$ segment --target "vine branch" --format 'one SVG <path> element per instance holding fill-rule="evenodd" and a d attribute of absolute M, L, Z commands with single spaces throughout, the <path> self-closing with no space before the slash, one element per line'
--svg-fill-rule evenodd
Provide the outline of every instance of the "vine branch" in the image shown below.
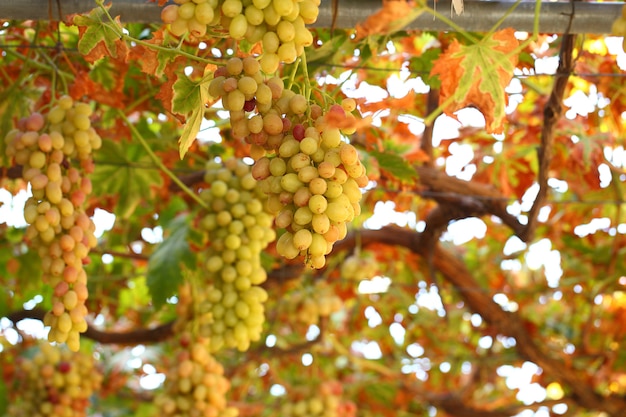
<path fill-rule="evenodd" d="M 559 57 L 559 65 L 556 73 L 555 80 L 552 91 L 543 111 L 544 116 L 541 134 L 541 145 L 538 151 L 539 163 L 539 170 L 537 180 L 539 186 L 539 190 L 534 202 L 528 214 L 528 222 L 524 230 L 517 234 L 520 239 L 525 242 L 529 242 L 533 238 L 538 222 L 538 217 L 539 211 L 545 203 L 549 188 L 548 184 L 549 172 L 553 155 L 553 148 L 556 125 L 562 114 L 562 103 L 570 74 L 573 72 L 574 66 L 573 50 L 574 50 L 576 36 L 571 34 L 565 34 L 562 38 L 562 42 Z"/>

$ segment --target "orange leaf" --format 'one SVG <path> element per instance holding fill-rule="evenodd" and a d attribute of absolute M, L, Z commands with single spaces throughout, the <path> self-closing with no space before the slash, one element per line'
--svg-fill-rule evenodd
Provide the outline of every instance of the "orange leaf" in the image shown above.
<path fill-rule="evenodd" d="M 342 129 L 354 129 L 358 130 L 362 128 L 370 126 L 372 122 L 372 117 L 368 116 L 364 118 L 357 118 L 350 113 L 346 114 L 342 114 L 338 112 L 328 112 L 324 117 L 326 124 L 331 127 Z"/>
<path fill-rule="evenodd" d="M 140 63 L 142 72 L 152 75 L 161 76 L 164 68 L 164 63 L 161 63 L 159 59 L 159 54 L 157 50 L 148 47 L 141 44 L 136 44 L 130 52 L 129 58 L 136 60 Z M 164 29 L 160 27 L 157 31 L 153 32 L 153 37 L 145 42 L 149 44 L 162 45 L 164 38 Z M 165 60 L 163 57 L 161 60 Z"/>
<path fill-rule="evenodd" d="M 488 133 L 503 133 L 503 123 L 506 117 L 505 110 L 508 98 L 504 90 L 511 80 L 518 58 L 517 54 L 510 54 L 518 47 L 518 42 L 514 35 L 514 30 L 509 28 L 495 33 L 482 39 L 479 43 L 472 45 L 462 45 L 454 40 L 446 51 L 435 61 L 430 76 L 438 75 L 441 81 L 440 105 L 445 103 L 444 112 L 454 118 L 454 112 L 469 106 L 474 106 L 482 112 L 486 120 L 486 129 Z M 448 103 L 449 98 L 453 100 Z"/>
<path fill-rule="evenodd" d="M 359 40 L 373 34 L 378 35 L 389 33 L 391 28 L 396 21 L 406 18 L 411 12 L 414 6 L 413 1 L 397 0 L 383 0 L 381 9 L 368 17 L 363 24 L 356 24 L 356 40 Z"/>

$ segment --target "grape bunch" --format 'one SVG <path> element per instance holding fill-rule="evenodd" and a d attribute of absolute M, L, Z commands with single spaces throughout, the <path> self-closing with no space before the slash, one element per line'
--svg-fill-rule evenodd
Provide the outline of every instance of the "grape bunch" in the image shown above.
<path fill-rule="evenodd" d="M 224 376 L 224 370 L 221 364 L 209 353 L 210 345 L 208 339 L 198 337 L 194 338 L 189 332 L 184 332 L 180 335 L 174 355 L 175 360 L 167 371 L 164 391 L 155 396 L 155 404 L 163 416 L 218 417 L 237 417 L 238 409 L 227 406 L 226 394 L 230 387 L 230 383 Z"/>
<path fill-rule="evenodd" d="M 623 37 L 622 46 L 624 52 L 626 52 L 626 4 L 622 8 L 621 16 L 620 16 L 613 22 L 611 30 L 611 34 L 619 37 Z"/>
<path fill-rule="evenodd" d="M 101 374 L 95 366 L 93 355 L 89 355 L 79 352 L 71 352 L 61 347 L 43 343 L 39 347 L 33 358 L 21 357 L 16 362 L 16 371 L 13 381 L 13 386 L 9 385 L 11 397 L 16 397 L 8 404 L 7 417 L 86 417 L 91 395 L 100 388 L 102 380 Z"/>
<path fill-rule="evenodd" d="M 297 395 L 298 399 L 294 399 L 290 402 L 282 404 L 279 411 L 278 416 L 283 417 L 356 417 L 356 405 L 350 401 L 346 401 L 342 399 L 343 389 L 340 383 L 336 381 L 326 381 L 320 385 L 317 391 L 308 395 L 302 394 Z"/>
<path fill-rule="evenodd" d="M 288 309 L 287 313 L 297 321 L 306 325 L 311 325 L 319 323 L 320 318 L 327 317 L 336 312 L 341 310 L 343 303 L 340 297 L 335 294 L 330 286 L 325 281 L 318 281 L 314 286 L 307 288 L 300 289 L 290 294 L 286 303 L 281 303 Z"/>
<path fill-rule="evenodd" d="M 347 119 L 346 113 L 354 109 L 354 100 L 344 100 L 344 107 L 334 104 L 326 113 L 316 105 L 310 105 L 302 95 L 285 93 L 274 106 L 275 116 L 284 121 L 284 125 L 290 126 L 288 131 L 279 136 L 280 140 L 268 141 L 262 145 L 262 151 L 251 154 L 256 160 L 253 170 L 254 177 L 261 182 L 260 186 L 268 195 L 267 209 L 277 214 L 275 226 L 286 229 L 277 242 L 277 251 L 286 258 L 293 259 L 303 254 L 307 264 L 313 268 L 322 268 L 325 264 L 325 255 L 331 252 L 334 243 L 347 235 L 347 224 L 360 214 L 361 188 L 368 184 L 365 169 L 354 146 L 342 140 L 342 131 L 328 123 L 331 118 Z"/>
<path fill-rule="evenodd" d="M 91 193 L 92 185 L 88 175 L 94 168 L 92 151 L 101 147 L 101 139 L 91 125 L 90 118 L 93 109 L 86 103 L 76 103 L 68 96 L 62 96 L 44 117 L 41 113 L 34 113 L 18 123 L 18 128 L 8 133 L 5 139 L 7 155 L 23 168 L 23 178 L 30 183 L 32 195 L 25 204 L 24 217 L 29 226 L 26 232 L 26 238 L 32 248 L 37 248 L 42 264 L 44 281 L 53 288 L 52 309 L 45 315 L 44 324 L 51 327 L 48 337 L 50 341 L 67 344 L 71 350 L 77 351 L 79 347 L 79 334 L 87 329 L 85 301 L 87 297 L 87 278 L 83 265 L 88 259 L 88 253 L 97 243 L 94 233 L 95 227 L 84 208 L 87 196 Z"/>
<path fill-rule="evenodd" d="M 341 105 L 332 105 L 326 113 L 319 105 L 310 103 L 305 96 L 284 88 L 283 82 L 278 76 L 264 81 L 258 62 L 252 57 L 230 59 L 225 66 L 217 69 L 209 86 L 209 94 L 216 99 L 221 99 L 225 109 L 229 111 L 233 137 L 246 140 L 251 146 L 250 156 L 256 161 L 252 170 L 253 177 L 260 181 L 259 186 L 268 196 L 267 207 L 270 212 L 277 214 L 276 226 L 287 230 L 280 238 L 277 247 L 279 253 L 289 259 L 304 255 L 309 266 L 319 269 L 325 265 L 325 255 L 329 253 L 335 241 L 346 237 L 347 223 L 360 213 L 361 188 L 367 184 L 368 180 L 355 147 L 342 139 L 342 134 L 354 133 L 354 117 L 351 113 L 357 107 L 354 99 L 345 99 Z"/>
<path fill-rule="evenodd" d="M 345 258 L 341 265 L 340 272 L 343 279 L 354 281 L 358 281 L 371 278 L 375 276 L 379 268 L 376 259 L 372 256 L 364 256 L 358 253 L 355 253 Z"/>
<path fill-rule="evenodd" d="M 208 162 L 206 168 L 204 181 L 211 186 L 201 192 L 200 197 L 208 206 L 210 210 L 202 210 L 196 220 L 197 228 L 205 234 L 207 245 L 202 251 L 203 269 L 208 275 L 208 284 L 205 293 L 206 300 L 203 304 L 212 318 L 209 331 L 212 351 L 216 351 L 224 347 L 235 347 L 242 351 L 247 350 L 251 341 L 259 340 L 265 318 L 264 311 L 264 303 L 267 299 L 267 292 L 259 285 L 267 279 L 266 271 L 261 264 L 261 253 L 276 236 L 272 227 L 273 217 L 265 211 L 262 201 L 263 196 L 250 172 L 251 168 L 240 160 L 234 159 L 225 160 L 223 165 L 215 161 Z"/>
<path fill-rule="evenodd" d="M 227 30 L 230 38 L 237 40 L 246 40 L 251 43 L 262 42 L 263 53 L 260 62 L 264 72 L 268 74 L 275 72 L 281 62 L 292 63 L 303 53 L 304 47 L 311 45 L 314 38 L 305 25 L 316 22 L 319 12 L 320 0 L 180 0 L 176 0 L 174 4 L 167 5 L 161 12 L 161 17 L 164 23 L 168 24 L 169 31 L 176 36 L 183 36 L 188 33 L 195 38 L 203 37 L 209 28 Z"/>

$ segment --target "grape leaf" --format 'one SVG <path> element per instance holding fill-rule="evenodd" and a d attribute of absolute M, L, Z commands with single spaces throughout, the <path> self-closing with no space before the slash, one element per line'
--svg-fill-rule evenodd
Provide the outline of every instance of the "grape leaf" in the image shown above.
<path fill-rule="evenodd" d="M 199 106 L 198 108 L 193 111 L 191 115 L 187 120 L 180 137 L 179 142 L 179 151 L 180 157 L 182 160 L 193 142 L 196 138 L 200 128 L 203 117 L 204 112 L 204 108 Z"/>
<path fill-rule="evenodd" d="M 120 143 L 109 140 L 103 140 L 101 149 L 99 149 L 94 171 L 92 175 L 93 191 L 94 195 L 112 195 L 118 198 L 114 213 L 122 218 L 127 219 L 132 214 L 139 203 L 143 201 L 150 201 L 152 194 L 152 188 L 161 186 L 163 181 L 158 169 L 153 169 L 152 162 L 140 144 L 132 143 Z"/>
<path fill-rule="evenodd" d="M 94 9 L 86 15 L 78 15 L 74 17 L 73 23 L 78 26 L 79 32 L 78 50 L 89 62 L 94 62 L 105 56 L 110 56 L 124 61 L 128 55 L 128 47 L 124 41 L 119 37 L 122 32 L 122 26 L 118 17 L 115 18 L 115 22 L 110 22 L 104 11 L 99 7 Z M 104 7 L 109 9 L 110 5 Z"/>
<path fill-rule="evenodd" d="M 174 83 L 173 86 L 172 111 L 185 116 L 192 112 L 199 107 L 202 107 L 201 94 L 201 83 L 194 82 L 185 75 L 180 75 Z"/>
<path fill-rule="evenodd" d="M 417 178 L 417 172 L 405 159 L 398 155 L 385 152 L 369 151 L 370 155 L 376 158 L 381 169 L 388 172 L 394 177 L 409 184 L 413 184 Z"/>
<path fill-rule="evenodd" d="M 143 44 L 134 45 L 130 52 L 130 58 L 138 61 L 143 72 L 158 77 L 163 76 L 166 67 L 176 56 L 176 52 L 175 48 L 170 51 L 161 48 L 157 50 L 146 45 L 150 44 L 160 46 L 164 44 L 165 35 L 164 32 L 164 27 L 152 32 L 152 38 L 144 41 Z"/>
<path fill-rule="evenodd" d="M 187 238 L 189 228 L 186 217 L 182 216 L 174 219 L 168 226 L 169 234 L 150 257 L 148 262 L 147 279 L 147 284 L 155 307 L 158 308 L 165 303 L 166 299 L 174 295 L 183 279 L 181 264 L 193 269 L 195 262 L 195 257 L 189 246 Z"/>
<path fill-rule="evenodd" d="M 411 57 L 409 61 L 409 68 L 412 73 L 419 74 L 423 81 L 431 87 L 435 89 L 440 89 L 440 82 L 438 78 L 430 75 L 435 58 L 439 56 L 441 51 L 439 48 L 429 48 L 420 55 L 418 56 Z"/>
<path fill-rule="evenodd" d="M 205 71 L 205 75 L 201 80 L 196 82 L 191 80 L 185 76 L 179 76 L 173 85 L 172 110 L 174 112 L 187 117 L 187 119 L 179 140 L 179 150 L 180 158 L 183 159 L 186 153 L 198 134 L 205 110 L 204 103 L 209 102 L 208 89 L 209 82 L 212 78 L 212 72 L 209 66 Z"/>
<path fill-rule="evenodd" d="M 449 47 L 435 62 L 431 72 L 431 76 L 438 75 L 441 81 L 440 100 L 440 105 L 445 105 L 443 111 L 452 118 L 457 110 L 470 106 L 475 106 L 482 112 L 486 120 L 486 132 L 491 133 L 502 133 L 505 116 L 505 109 L 508 99 L 504 90 L 512 78 L 514 69 L 519 55 L 510 53 L 518 47 L 518 42 L 514 35 L 514 30 L 509 28 L 494 33 L 490 36 L 486 36 L 478 43 L 471 45 L 462 45 L 454 39 Z"/>

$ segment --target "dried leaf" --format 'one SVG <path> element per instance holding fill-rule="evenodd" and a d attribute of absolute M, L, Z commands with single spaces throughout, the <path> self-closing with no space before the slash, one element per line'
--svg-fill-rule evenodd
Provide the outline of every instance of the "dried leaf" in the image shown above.
<path fill-rule="evenodd" d="M 518 42 L 514 35 L 514 30 L 509 28 L 495 33 L 482 39 L 479 43 L 467 46 L 459 44 L 455 39 L 449 47 L 437 60 L 434 64 L 431 75 L 438 75 L 441 81 L 440 104 L 446 103 L 449 98 L 453 97 L 453 101 L 444 107 L 444 112 L 454 118 L 454 112 L 469 106 L 475 106 L 482 112 L 486 120 L 486 130 L 490 133 L 502 133 L 505 116 L 505 109 L 508 99 L 504 90 L 511 80 L 519 56 L 510 53 L 518 47 Z"/>
<path fill-rule="evenodd" d="M 140 63 L 142 72 L 159 77 L 163 75 L 166 65 L 176 57 L 176 51 L 165 51 L 161 49 L 157 50 L 141 44 L 137 44 L 131 49 L 129 57 L 136 60 Z M 162 28 L 154 32 L 153 33 L 153 37 L 145 42 L 147 44 L 152 44 L 162 46 L 164 41 L 164 29 Z"/>

